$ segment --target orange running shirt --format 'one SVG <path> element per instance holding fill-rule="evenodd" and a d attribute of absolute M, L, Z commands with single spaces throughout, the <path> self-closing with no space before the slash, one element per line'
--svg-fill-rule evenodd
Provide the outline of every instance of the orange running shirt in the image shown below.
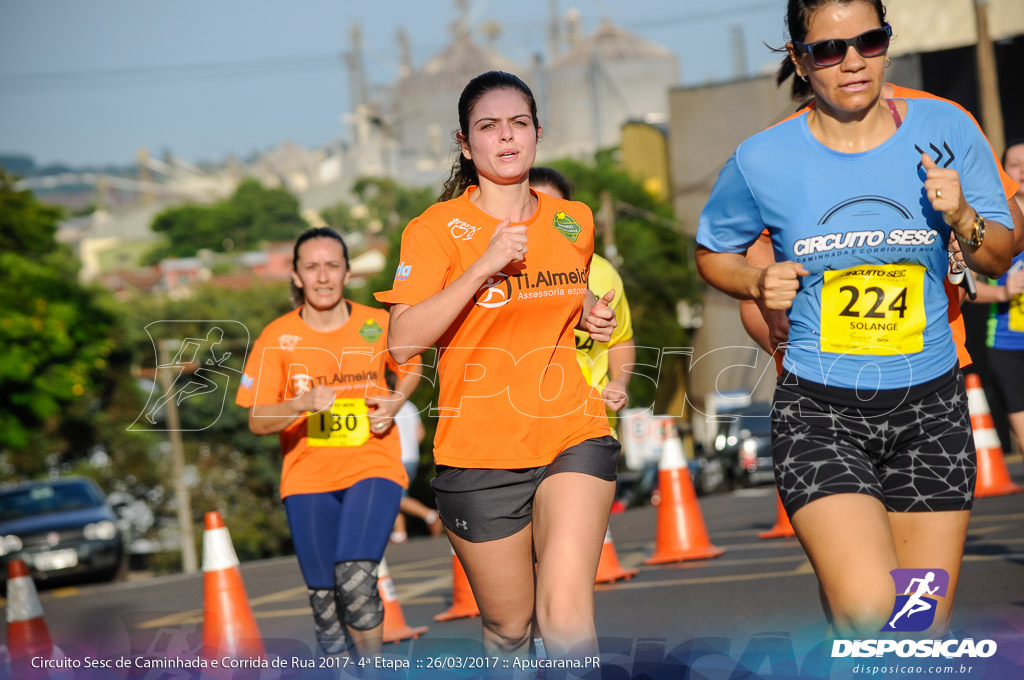
<path fill-rule="evenodd" d="M 298 397 L 318 385 L 334 387 L 337 398 L 361 398 L 386 393 L 385 367 L 402 376 L 400 369 L 388 353 L 386 345 L 388 316 L 386 311 L 346 301 L 350 308 L 350 318 L 341 328 L 325 333 L 310 328 L 300 316 L 301 307 L 272 321 L 258 337 L 249 356 L 235 402 L 244 408 L 275 404 Z M 281 449 L 284 457 L 280 490 L 282 498 L 293 494 L 329 492 L 347 488 L 364 479 L 377 477 L 391 480 L 406 488 L 409 479 L 400 461 L 399 429 L 392 427 L 383 435 L 371 435 L 361 446 L 310 446 L 307 437 L 308 416 L 301 416 L 280 433 Z M 419 363 L 418 357 L 409 363 Z"/>
<path fill-rule="evenodd" d="M 972 360 L 966 348 L 966 333 L 960 305 L 959 287 L 949 282 L 947 277 L 944 284 L 949 304 L 947 313 L 958 356 L 959 366 L 963 368 L 971 364 Z M 977 125 L 977 122 L 969 112 L 956 102 L 933 95 L 927 92 L 890 84 L 894 91 L 893 98 L 911 99 L 916 98 L 933 99 L 950 103 L 960 109 Z M 993 149 L 993 153 L 1007 200 L 1009 201 L 1017 192 L 1019 187 L 1005 172 L 998 156 Z M 809 106 L 802 108 L 782 121 L 788 120 L 807 113 L 813 106 L 813 102 Z M 781 352 L 776 352 L 775 359 L 781 373 Z"/>
<path fill-rule="evenodd" d="M 435 442 L 435 463 L 464 468 L 515 469 L 547 465 L 562 451 L 585 440 L 610 434 L 600 395 L 586 383 L 576 359 L 574 328 L 581 316 L 594 240 L 593 216 L 587 205 L 534 193 L 538 200 L 538 211 L 526 223 L 529 249 L 524 262 L 510 264 L 488 279 L 436 343 L 439 350 L 438 373 L 440 380 L 439 422 Z M 462 275 L 486 250 L 498 221 L 470 201 L 474 186 L 458 197 L 435 205 L 411 222 L 403 234 L 401 259 L 392 290 L 375 294 L 379 301 L 412 306 L 432 296 Z"/>

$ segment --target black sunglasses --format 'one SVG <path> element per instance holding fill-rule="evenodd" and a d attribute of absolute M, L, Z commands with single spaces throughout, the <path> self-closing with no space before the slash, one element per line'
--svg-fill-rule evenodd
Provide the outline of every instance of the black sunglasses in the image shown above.
<path fill-rule="evenodd" d="M 885 23 L 882 27 L 870 30 L 850 39 L 831 39 L 807 43 L 793 41 L 793 45 L 801 51 L 809 53 L 815 65 L 822 67 L 833 66 L 842 62 L 846 56 L 849 46 L 853 45 L 861 56 L 865 58 L 877 57 L 886 53 L 889 45 L 892 30 L 889 24 Z"/>

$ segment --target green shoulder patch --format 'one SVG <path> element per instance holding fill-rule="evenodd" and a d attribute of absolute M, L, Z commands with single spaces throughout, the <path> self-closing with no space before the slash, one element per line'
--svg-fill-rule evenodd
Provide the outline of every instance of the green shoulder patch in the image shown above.
<path fill-rule="evenodd" d="M 383 329 L 376 321 L 371 319 L 366 321 L 358 331 L 361 337 L 368 343 L 375 343 L 380 338 L 383 333 Z"/>
<path fill-rule="evenodd" d="M 564 236 L 571 242 L 575 243 L 581 232 L 581 225 L 565 212 L 558 212 L 554 215 L 553 222 L 553 226 Z"/>

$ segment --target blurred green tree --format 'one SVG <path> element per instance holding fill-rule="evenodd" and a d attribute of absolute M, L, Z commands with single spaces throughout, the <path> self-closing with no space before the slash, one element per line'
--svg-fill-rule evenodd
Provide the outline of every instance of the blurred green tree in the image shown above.
<path fill-rule="evenodd" d="M 256 248 L 262 242 L 285 241 L 294 240 L 308 225 L 299 214 L 299 203 L 290 193 L 281 188 L 267 189 L 254 179 L 247 179 L 242 182 L 231 197 L 210 205 L 190 204 L 172 207 L 158 214 L 152 225 L 153 231 L 164 235 L 164 241 L 147 254 L 145 261 L 152 264 L 169 257 L 193 257 L 201 248 L 216 252 L 243 251 Z"/>
<path fill-rule="evenodd" d="M 29 477 L 40 474 L 67 455 L 84 455 L 88 451 L 69 430 L 77 415 L 99 410 L 106 395 L 103 375 L 109 369 L 114 345 L 110 338 L 117 314 L 111 299 L 102 291 L 79 284 L 77 276 L 80 267 L 72 251 L 55 239 L 61 209 L 39 203 L 31 192 L 15 189 L 15 178 L 0 168 L 0 371 L 0 448 L 16 476 Z"/>

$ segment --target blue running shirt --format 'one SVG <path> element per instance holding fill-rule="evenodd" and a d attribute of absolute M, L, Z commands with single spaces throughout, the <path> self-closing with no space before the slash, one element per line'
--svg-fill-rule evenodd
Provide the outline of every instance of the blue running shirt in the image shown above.
<path fill-rule="evenodd" d="M 991 303 L 986 345 L 989 347 L 1002 350 L 1024 350 L 1024 293 L 1020 293 L 1006 303 Z M 1015 257 L 1011 266 L 1007 273 L 993 283 L 1004 287 L 1010 274 L 1024 270 L 1024 251 Z"/>
<path fill-rule="evenodd" d="M 884 144 L 863 153 L 840 153 L 821 144 L 809 130 L 805 113 L 744 140 L 720 174 L 698 223 L 697 243 L 715 252 L 743 253 L 766 228 L 770 233 L 776 260 L 800 262 L 808 271 L 789 312 L 791 328 L 783 366 L 799 377 L 821 384 L 870 392 L 916 385 L 940 376 L 956 362 L 956 351 L 947 319 L 943 280 L 947 273 L 950 229 L 925 196 L 921 154 L 926 151 L 940 167 L 957 169 L 967 202 L 987 219 L 1013 227 L 991 149 L 976 125 L 955 106 L 940 100 L 906 99 L 908 110 L 903 124 Z"/>

